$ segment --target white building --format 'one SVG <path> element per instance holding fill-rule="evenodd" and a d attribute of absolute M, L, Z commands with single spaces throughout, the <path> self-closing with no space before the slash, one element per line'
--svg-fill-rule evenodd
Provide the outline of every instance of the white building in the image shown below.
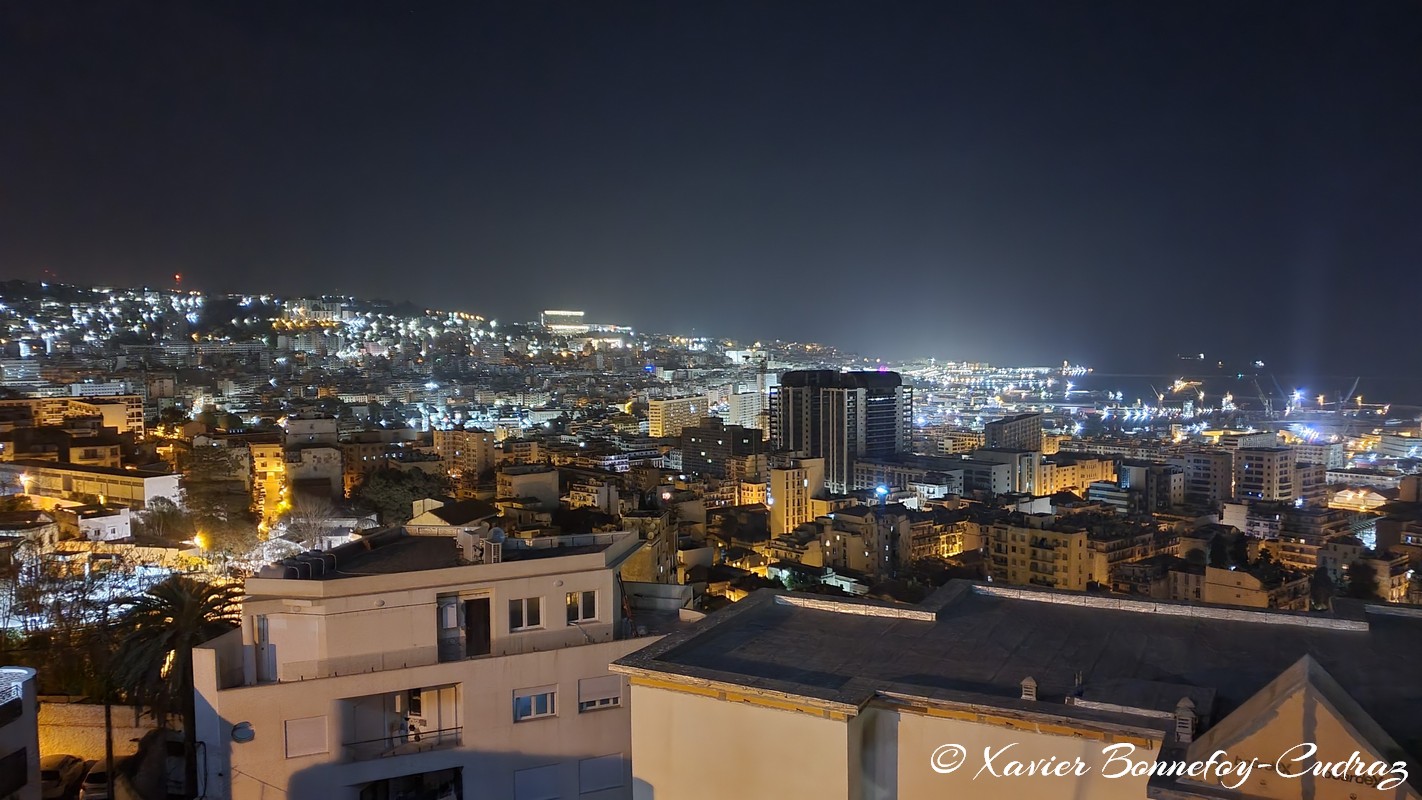
<path fill-rule="evenodd" d="M 28 667 L 9 666 L 0 668 L 0 797 L 16 800 L 41 800 L 41 779 L 38 728 L 38 706 L 36 693 L 35 670 Z"/>
<path fill-rule="evenodd" d="M 0 463 L 0 475 L 6 475 L 10 483 L 22 485 L 25 493 L 53 499 L 76 501 L 92 496 L 107 504 L 120 504 L 135 508 L 146 508 L 155 498 L 163 497 L 181 506 L 182 498 L 179 474 L 26 460 Z"/>
<path fill-rule="evenodd" d="M 631 797 L 630 731 L 625 680 L 610 673 L 608 663 L 654 640 L 631 636 L 656 627 L 645 614 L 625 617 L 618 567 L 641 544 L 635 534 L 618 533 L 500 541 L 485 528 L 456 536 L 418 536 L 393 528 L 327 553 L 315 553 L 268 568 L 247 582 L 242 627 L 197 649 L 194 659 L 207 797 L 214 800 L 283 797 L 307 800 L 412 797 L 512 798 L 575 797 L 608 800 Z"/>

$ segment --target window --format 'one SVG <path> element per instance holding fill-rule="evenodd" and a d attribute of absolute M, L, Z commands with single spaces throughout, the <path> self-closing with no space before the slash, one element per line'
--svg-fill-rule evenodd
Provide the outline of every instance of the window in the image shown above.
<path fill-rule="evenodd" d="M 556 716 L 556 686 L 526 689 L 516 690 L 513 699 L 514 721 L 519 722 L 539 718 Z"/>
<path fill-rule="evenodd" d="M 621 706 L 622 682 L 621 677 L 614 675 L 580 679 L 579 686 L 578 709 L 580 713 L 607 708 L 617 707 Z"/>
<path fill-rule="evenodd" d="M 510 600 L 509 606 L 509 627 L 511 631 L 524 630 L 541 627 L 541 598 L 537 597 Z"/>
<path fill-rule="evenodd" d="M 567 620 L 569 624 L 595 620 L 597 615 L 596 591 L 583 591 L 581 592 L 570 592 L 566 594 L 567 612 Z"/>

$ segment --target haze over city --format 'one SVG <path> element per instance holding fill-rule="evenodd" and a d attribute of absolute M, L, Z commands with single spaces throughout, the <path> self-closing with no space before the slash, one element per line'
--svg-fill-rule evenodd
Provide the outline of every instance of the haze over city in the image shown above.
<path fill-rule="evenodd" d="M 1126 370 L 1153 368 L 1179 351 L 1323 374 L 1380 374 L 1396 354 L 1338 333 L 1365 330 L 1378 341 L 1401 339 L 1414 300 L 1407 288 L 1422 251 L 1422 135 L 1420 6 L 1414 3 L 1010 3 L 540 4 L 239 3 L 135 7 L 51 2 L 7 5 L 0 12 L 0 106 L 14 123 L 0 127 L 0 273 L 83 284 L 168 286 L 175 271 L 205 292 L 354 293 L 524 320 L 546 307 L 572 306 L 652 331 L 823 341 L 873 355 L 1053 363 L 1063 358 Z M 1359 300 L 1331 310 L 1341 293 Z"/>
<path fill-rule="evenodd" d="M 1422 354 L 1416 329 L 1422 224 L 1422 0 L 477 0 L 11 1 L 0 16 L 0 800 L 1058 800 L 1422 800 Z"/>

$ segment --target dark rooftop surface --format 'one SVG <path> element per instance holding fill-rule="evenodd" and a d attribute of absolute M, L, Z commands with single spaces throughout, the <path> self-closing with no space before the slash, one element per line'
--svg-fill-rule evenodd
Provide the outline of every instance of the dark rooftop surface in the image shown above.
<path fill-rule="evenodd" d="M 19 468 L 31 468 L 45 470 L 58 470 L 115 476 L 149 478 L 176 474 L 171 472 L 91 466 L 35 460 L 18 459 L 9 463 Z"/>
<path fill-rule="evenodd" d="M 345 544 L 323 554 L 327 560 L 334 560 L 334 568 L 314 569 L 310 575 L 302 574 L 302 579 L 331 580 L 371 575 L 384 575 L 467 566 L 455 537 L 409 535 L 401 529 L 387 529 L 366 534 L 358 541 Z M 583 542 L 581 537 L 569 537 L 576 540 L 554 546 L 524 547 L 521 540 L 507 540 L 501 551 L 501 561 L 505 563 L 600 553 L 608 548 L 610 542 Z M 284 563 L 264 568 L 261 577 L 282 577 Z M 296 577 L 292 572 L 285 577 Z"/>
<path fill-rule="evenodd" d="M 996 596 L 997 588 L 954 580 L 920 606 L 893 606 L 865 601 L 827 601 L 779 592 L 759 592 L 697 626 L 617 662 L 629 667 L 764 688 L 827 701 L 861 705 L 880 691 L 1008 706 L 1020 705 L 1020 682 L 1031 675 L 1038 683 L 1038 696 L 1053 713 L 1070 713 L 1064 697 L 1076 691 L 1075 675 L 1081 672 L 1084 699 L 1136 707 L 1171 706 L 1183 696 L 1215 696 L 1214 719 L 1222 718 L 1305 655 L 1314 657 L 1387 732 L 1414 755 L 1422 744 L 1422 618 L 1369 612 L 1363 620 L 1244 611 L 1238 609 L 1113 600 L 1119 609 L 1070 593 L 1015 589 Z"/>

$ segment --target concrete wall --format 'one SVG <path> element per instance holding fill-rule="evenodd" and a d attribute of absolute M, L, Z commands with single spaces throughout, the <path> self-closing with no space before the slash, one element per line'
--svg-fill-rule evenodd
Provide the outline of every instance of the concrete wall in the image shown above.
<path fill-rule="evenodd" d="M 38 715 L 40 747 L 44 754 L 72 754 L 81 758 L 99 760 L 105 758 L 105 739 L 104 706 L 100 704 L 78 703 L 65 703 L 62 698 L 41 698 Z M 116 756 L 130 755 L 137 750 L 137 740 L 156 727 L 151 717 L 139 716 L 133 707 L 115 705 L 112 711 L 114 752 Z"/>
<path fill-rule="evenodd" d="M 430 585 L 415 589 L 386 591 L 351 597 L 334 597 L 304 607 L 277 600 L 248 600 L 245 609 L 248 640 L 255 636 L 250 630 L 254 616 L 265 615 L 279 679 L 290 680 L 368 671 L 372 669 L 431 664 L 438 660 L 438 596 L 451 593 L 491 597 L 492 653 L 499 655 L 569 646 L 610 639 L 621 610 L 612 571 L 598 570 L 532 575 L 464 584 Z M 513 633 L 509 627 L 509 600 L 540 597 L 543 629 Z M 598 592 L 598 621 L 577 626 L 566 625 L 566 592 L 593 591 Z M 538 564 L 536 560 L 478 569 L 484 574 L 497 573 L 497 567 Z"/>
<path fill-rule="evenodd" d="M 608 676 L 608 663 L 655 641 L 644 637 L 500 658 L 482 658 L 367 674 L 216 690 L 212 650 L 199 649 L 195 654 L 199 710 L 199 735 L 208 751 L 208 797 L 214 800 L 283 797 L 310 799 L 356 800 L 361 785 L 375 780 L 457 767 L 463 770 L 464 797 L 515 797 L 516 771 L 554 767 L 560 796 L 592 800 L 620 800 L 631 796 L 630 766 L 621 787 L 592 793 L 579 792 L 579 761 L 616 754 L 629 759 L 631 751 L 628 694 L 624 685 L 621 706 L 579 713 L 579 679 Z M 445 686 L 455 684 L 462 741 L 459 747 L 367 760 L 351 760 L 342 744 L 352 704 L 342 701 L 416 688 Z M 557 686 L 557 716 L 514 723 L 512 693 L 519 688 Z M 285 731 L 294 719 L 326 729 L 326 752 L 288 757 Z M 249 743 L 233 743 L 232 728 L 239 722 L 249 723 L 255 736 Z"/>
<path fill-rule="evenodd" d="M 962 719 L 946 719 L 871 707 L 861 714 L 864 731 L 864 800 L 887 800 L 891 798 L 1090 798 L 1094 800 L 1138 800 L 1147 796 L 1147 777 L 1104 778 L 1102 774 L 1105 758 L 1100 750 L 1112 742 L 1063 734 L 1056 735 Z M 1002 754 L 993 759 L 994 770 L 1002 776 L 1008 761 L 1028 762 L 1053 758 L 1058 762 L 1080 758 L 1090 769 L 1081 777 L 1040 776 L 996 777 L 991 770 L 983 770 L 986 748 Z M 948 774 L 939 774 L 929 764 L 937 747 L 956 743 L 967 750 L 963 766 Z M 1131 759 L 1154 761 L 1160 751 L 1139 744 Z"/>
<path fill-rule="evenodd" d="M 850 727 L 847 723 L 795 711 L 779 710 L 639 685 L 632 689 L 633 800 L 723 800 L 727 798 L 782 800 L 786 798 L 848 799 L 860 796 L 850 788 Z"/>

